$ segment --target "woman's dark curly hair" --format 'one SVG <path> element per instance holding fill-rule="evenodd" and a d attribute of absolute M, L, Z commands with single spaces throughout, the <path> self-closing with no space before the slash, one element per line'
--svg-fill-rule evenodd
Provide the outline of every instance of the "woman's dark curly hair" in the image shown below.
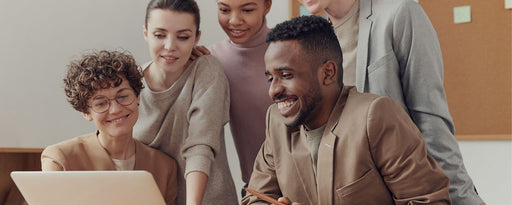
<path fill-rule="evenodd" d="M 128 52 L 110 51 L 103 50 L 98 52 L 96 51 L 83 55 L 80 59 L 72 60 L 68 66 L 67 75 L 64 81 L 64 87 L 68 102 L 70 102 L 73 108 L 83 113 L 89 113 L 88 108 L 88 102 L 97 90 L 110 88 L 119 86 L 122 82 L 124 77 L 126 79 L 138 97 L 143 87 L 142 80 L 142 74 L 133 57 Z"/>

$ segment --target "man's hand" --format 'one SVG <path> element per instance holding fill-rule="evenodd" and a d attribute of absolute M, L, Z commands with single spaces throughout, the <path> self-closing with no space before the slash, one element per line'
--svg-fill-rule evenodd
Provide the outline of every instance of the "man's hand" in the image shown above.
<path fill-rule="evenodd" d="M 195 46 L 192 51 L 192 53 L 190 57 L 191 60 L 194 60 L 199 57 L 203 55 L 209 55 L 212 53 L 204 46 Z"/>
<path fill-rule="evenodd" d="M 305 204 L 295 202 L 291 202 L 287 197 L 280 197 L 278 200 L 278 202 L 288 205 L 303 205 Z"/>

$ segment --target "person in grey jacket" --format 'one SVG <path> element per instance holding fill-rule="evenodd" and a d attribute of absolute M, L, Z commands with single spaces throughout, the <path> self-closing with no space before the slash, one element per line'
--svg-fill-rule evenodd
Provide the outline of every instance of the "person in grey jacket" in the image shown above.
<path fill-rule="evenodd" d="M 468 205 L 485 204 L 479 196 L 471 179 L 467 172 L 456 140 L 454 136 L 454 125 L 448 109 L 446 97 L 443 85 L 443 62 L 439 42 L 434 29 L 426 14 L 419 4 L 411 0 L 298 0 L 306 7 L 310 13 L 317 14 L 325 11 L 334 28 L 340 42 L 343 54 L 344 85 L 356 85 L 358 91 L 377 94 L 390 97 L 400 104 L 408 113 L 423 134 L 429 154 L 439 163 L 450 180 L 450 196 L 454 205 Z"/>

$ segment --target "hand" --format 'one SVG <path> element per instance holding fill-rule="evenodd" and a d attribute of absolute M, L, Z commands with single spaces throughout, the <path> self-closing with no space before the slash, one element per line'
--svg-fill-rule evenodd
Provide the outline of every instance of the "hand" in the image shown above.
<path fill-rule="evenodd" d="M 209 55 L 212 53 L 204 46 L 195 46 L 192 51 L 192 53 L 190 57 L 191 60 L 194 60 L 199 57 L 203 55 Z"/>
<path fill-rule="evenodd" d="M 280 197 L 278 200 L 278 202 L 288 205 L 304 205 L 304 204 L 296 202 L 292 202 L 286 197 Z"/>

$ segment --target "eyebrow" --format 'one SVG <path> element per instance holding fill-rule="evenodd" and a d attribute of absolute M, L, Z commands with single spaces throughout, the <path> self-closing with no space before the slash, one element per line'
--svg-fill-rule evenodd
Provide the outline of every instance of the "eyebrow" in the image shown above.
<path fill-rule="evenodd" d="M 123 88 L 117 91 L 117 93 L 119 93 L 125 90 L 129 90 L 133 88 L 129 87 L 126 87 L 124 88 Z"/>
<path fill-rule="evenodd" d="M 181 29 L 183 30 L 178 30 L 177 33 L 190 32 L 194 32 L 190 29 Z M 169 31 L 163 28 L 157 27 L 156 27 L 155 30 L 168 32 Z"/>
<path fill-rule="evenodd" d="M 251 5 L 258 5 L 254 2 L 248 2 L 250 3 L 246 3 L 240 6 L 241 7 L 243 7 Z M 216 4 L 228 7 L 231 7 L 229 5 L 222 2 L 219 2 Z"/>
<path fill-rule="evenodd" d="M 240 7 L 243 7 L 251 5 L 258 5 L 254 2 L 250 2 L 245 4 L 244 4 Z"/>
<path fill-rule="evenodd" d="M 272 70 L 277 71 L 293 71 L 293 69 L 288 67 L 284 67 L 285 66 L 281 67 L 278 67 Z M 269 75 L 271 73 L 267 70 L 265 70 L 265 75 Z"/>
<path fill-rule="evenodd" d="M 282 70 L 290 71 L 294 69 L 287 67 L 277 67 L 279 68 L 275 68 L 274 71 L 284 71 Z"/>
<path fill-rule="evenodd" d="M 178 30 L 177 33 L 191 32 L 194 32 L 190 29 L 181 29 L 183 30 Z"/>
<path fill-rule="evenodd" d="M 117 95 L 123 91 L 128 90 L 133 88 L 130 87 L 124 87 L 126 88 L 122 88 L 116 92 L 116 98 L 117 96 Z M 104 95 L 96 95 L 93 97 L 90 98 L 92 99 L 96 99 L 102 97 L 107 97 Z"/>
<path fill-rule="evenodd" d="M 155 30 L 162 31 L 168 31 L 166 29 L 158 27 L 155 27 Z"/>

